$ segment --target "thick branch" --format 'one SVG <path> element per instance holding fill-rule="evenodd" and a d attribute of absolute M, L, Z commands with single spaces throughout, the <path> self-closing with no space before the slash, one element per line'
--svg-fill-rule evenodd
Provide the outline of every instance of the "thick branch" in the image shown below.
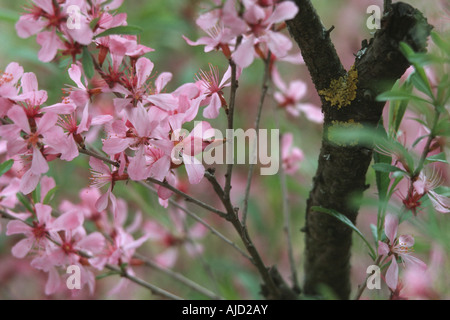
<path fill-rule="evenodd" d="M 356 90 L 349 101 L 336 105 L 331 104 L 341 90 L 336 90 L 325 99 L 324 91 L 333 81 L 338 81 L 342 77 L 340 64 L 330 40 L 319 33 L 324 30 L 309 0 L 295 0 L 300 9 L 298 16 L 288 23 L 292 35 L 299 45 L 316 87 L 322 95 L 323 109 L 325 115 L 324 130 L 318 168 L 314 180 L 314 184 L 307 203 L 306 222 L 306 246 L 304 292 L 308 294 L 318 294 L 319 284 L 324 284 L 333 290 L 340 298 L 347 299 L 350 294 L 350 265 L 351 229 L 332 217 L 322 213 L 315 212 L 310 208 L 317 206 L 335 210 L 345 215 L 355 224 L 359 208 L 350 205 L 350 200 L 355 196 L 360 197 L 366 188 L 365 176 L 372 157 L 372 150 L 361 146 L 337 145 L 329 140 L 329 128 L 336 123 L 356 123 L 362 126 L 377 126 L 385 103 L 375 102 L 375 97 L 380 93 L 392 87 L 393 83 L 400 78 L 410 65 L 399 50 L 399 43 L 405 41 L 416 51 L 424 51 L 431 28 L 419 11 L 404 3 L 393 3 L 382 21 L 382 28 L 378 30 L 373 39 L 359 51 L 355 63 L 357 74 Z"/>
<path fill-rule="evenodd" d="M 298 44 L 302 52 L 303 58 L 307 66 L 317 90 L 321 90 L 329 86 L 330 80 L 344 75 L 345 71 L 337 54 L 334 46 L 330 39 L 328 30 L 323 26 L 319 17 L 315 9 L 309 0 L 292 0 L 298 6 L 299 10 L 298 14 L 292 20 L 286 21 L 290 34 Z"/>

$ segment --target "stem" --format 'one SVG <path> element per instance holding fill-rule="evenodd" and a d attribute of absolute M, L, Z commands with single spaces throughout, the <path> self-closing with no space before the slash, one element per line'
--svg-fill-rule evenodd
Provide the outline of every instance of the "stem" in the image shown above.
<path fill-rule="evenodd" d="M 366 285 L 368 278 L 372 275 L 367 275 L 364 281 L 365 282 L 360 285 L 359 285 L 357 293 L 355 295 L 354 300 L 359 300 L 366 287 Z M 377 260 L 375 261 L 375 265 L 379 266 L 382 258 L 384 256 L 378 256 Z"/>
<path fill-rule="evenodd" d="M 268 88 L 268 84 L 267 83 L 269 79 L 270 75 L 270 65 L 271 53 L 269 52 L 268 56 L 264 62 L 265 66 L 262 84 L 261 96 L 260 99 L 257 114 L 255 121 L 256 138 L 254 139 L 250 157 L 254 156 L 255 152 L 256 144 L 258 139 L 259 133 L 258 133 L 260 125 L 261 114 Z M 243 204 L 242 223 L 245 227 L 247 216 L 248 208 L 248 204 L 252 179 L 254 170 L 254 161 L 251 161 L 249 168 L 245 193 Z"/>
<path fill-rule="evenodd" d="M 268 269 L 263 262 L 262 259 L 252 241 L 248 233 L 246 226 L 241 223 L 235 210 L 229 200 L 224 199 L 224 193 L 216 179 L 213 170 L 206 170 L 205 176 L 212 185 L 224 205 L 227 209 L 227 215 L 226 219 L 231 222 L 241 239 L 244 245 L 252 258 L 252 262 L 260 274 L 266 287 L 267 297 L 276 299 L 280 297 L 280 293 L 272 278 L 269 273 Z"/>
<path fill-rule="evenodd" d="M 233 242 L 227 238 L 222 234 L 194 213 L 186 208 L 177 203 L 176 201 L 170 198 L 169 199 L 169 203 L 174 206 L 186 213 L 189 216 L 207 228 L 212 233 L 231 246 L 247 259 L 251 260 L 252 262 L 252 258 L 247 254 Z M 143 182 L 138 182 L 142 185 L 150 190 L 155 193 L 157 193 L 157 191 L 151 186 Z"/>
<path fill-rule="evenodd" d="M 238 87 L 238 83 L 236 77 L 236 64 L 230 58 L 229 63 L 231 70 L 231 85 L 228 110 L 227 115 L 228 124 L 227 122 L 227 128 L 231 130 L 234 129 L 234 123 L 233 125 L 234 117 L 234 113 L 236 96 L 236 92 Z M 230 198 L 231 182 L 233 166 L 233 161 L 229 161 L 227 165 L 227 169 L 225 177 L 224 197 L 229 200 Z M 227 143 L 231 143 L 232 146 L 235 141 L 227 141 Z"/>
<path fill-rule="evenodd" d="M 147 181 L 157 184 L 170 190 L 176 194 L 180 195 L 186 199 L 186 201 L 191 202 L 212 212 L 217 214 L 222 217 L 226 217 L 226 213 L 219 210 L 197 199 L 192 197 L 185 193 L 172 186 L 165 181 L 162 182 L 153 178 L 147 178 Z M 86 149 L 79 148 L 79 152 L 96 158 L 112 165 L 118 168 L 120 164 L 99 154 L 90 150 Z"/>
<path fill-rule="evenodd" d="M 150 267 L 163 273 L 180 282 L 181 283 L 194 290 L 213 300 L 223 300 L 224 298 L 205 288 L 201 286 L 195 282 L 187 278 L 181 274 L 173 271 L 167 268 L 162 267 L 150 259 L 140 254 L 133 255 L 138 259 L 142 260 L 146 266 Z"/>
<path fill-rule="evenodd" d="M 290 210 L 288 196 L 288 191 L 286 179 L 286 175 L 282 165 L 282 155 L 280 152 L 280 167 L 279 171 L 281 188 L 282 206 L 282 210 L 284 219 L 284 225 L 283 229 L 285 233 L 288 251 L 289 262 L 291 271 L 291 278 L 293 285 L 293 290 L 300 293 L 300 287 L 297 274 L 295 261 L 293 253 L 292 237 L 290 229 Z M 277 128 L 280 128 L 279 118 L 276 108 L 274 111 L 274 116 Z M 280 146 L 281 142 L 282 136 L 280 136 Z"/>

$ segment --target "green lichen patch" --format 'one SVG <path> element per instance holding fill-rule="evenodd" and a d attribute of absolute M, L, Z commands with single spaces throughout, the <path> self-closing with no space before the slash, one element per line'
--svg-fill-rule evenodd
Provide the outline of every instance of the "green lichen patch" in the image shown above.
<path fill-rule="evenodd" d="M 352 101 L 356 98 L 356 93 L 358 78 L 358 73 L 354 66 L 352 66 L 345 76 L 332 80 L 328 89 L 319 90 L 318 93 L 323 96 L 325 100 L 330 102 L 331 106 L 335 106 L 339 109 L 344 106 L 350 105 Z"/>

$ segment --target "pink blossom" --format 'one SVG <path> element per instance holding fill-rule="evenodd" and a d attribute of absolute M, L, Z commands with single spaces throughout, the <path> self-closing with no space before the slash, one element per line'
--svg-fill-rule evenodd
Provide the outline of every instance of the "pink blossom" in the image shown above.
<path fill-rule="evenodd" d="M 206 141 L 214 136 L 214 131 L 209 123 L 202 121 L 197 124 L 189 134 L 180 128 L 174 129 L 171 139 L 174 143 L 174 147 L 171 153 L 173 164 L 178 165 L 184 163 L 190 183 L 195 184 L 199 183 L 202 179 L 205 171 L 204 167 L 200 161 L 195 156 L 203 151 L 209 143 Z"/>
<path fill-rule="evenodd" d="M 433 190 L 441 185 L 441 179 L 438 172 L 433 170 L 427 177 L 424 172 L 421 172 L 418 179 L 413 183 L 414 188 L 420 198 L 424 195 L 427 194 L 435 210 L 441 213 L 450 213 L 450 199 L 443 195 L 441 195 Z"/>
<path fill-rule="evenodd" d="M 286 173 L 290 175 L 295 174 L 299 167 L 300 162 L 302 162 L 304 158 L 304 154 L 303 154 L 302 150 L 296 147 L 292 147 L 293 140 L 293 136 L 290 132 L 282 136 L 281 145 L 281 156 L 283 169 Z"/>
<path fill-rule="evenodd" d="M 36 214 L 36 220 L 32 221 L 32 226 L 27 225 L 24 221 L 16 220 L 10 221 L 7 226 L 7 235 L 19 234 L 23 234 L 27 237 L 18 242 L 12 249 L 12 254 L 18 258 L 24 258 L 33 247 L 45 249 L 47 246 L 52 245 L 48 237 L 53 237 L 55 233 L 66 228 L 71 228 L 73 229 L 81 225 L 82 221 L 79 215 L 75 212 L 68 212 L 55 219 L 52 218 L 51 213 L 52 209 L 50 206 L 37 203 L 35 206 Z"/>
<path fill-rule="evenodd" d="M 94 157 L 90 157 L 89 164 L 91 168 L 91 184 L 93 187 L 100 188 L 105 185 L 110 184 L 110 185 L 106 193 L 101 196 L 96 202 L 96 208 L 98 211 L 102 211 L 106 209 L 109 202 L 111 202 L 112 208 L 112 212 L 116 215 L 116 210 L 117 202 L 116 198 L 112 192 L 115 182 L 119 180 L 124 180 L 128 179 L 128 175 L 116 170 L 112 171 L 104 162 Z"/>
<path fill-rule="evenodd" d="M 299 80 L 292 81 L 287 86 L 282 79 L 278 71 L 275 67 L 272 72 L 272 78 L 279 91 L 274 93 L 274 97 L 281 108 L 285 108 L 290 115 L 297 118 L 302 112 L 311 121 L 317 123 L 323 123 L 323 115 L 319 107 L 309 103 L 302 103 L 300 102 L 304 97 L 307 91 L 307 86 L 303 81 Z"/>
<path fill-rule="evenodd" d="M 247 35 L 243 38 L 242 42 L 232 55 L 233 60 L 242 68 L 245 68 L 252 63 L 256 54 L 262 54 L 257 50 L 261 50 L 260 45 L 265 44 L 268 48 L 277 58 L 281 58 L 287 55 L 292 46 L 290 39 L 281 33 L 272 30 L 273 24 L 285 21 L 293 18 L 298 13 L 298 8 L 294 3 L 289 1 L 280 3 L 274 6 L 263 7 L 257 4 L 257 1 L 244 1 L 245 11 L 243 15 L 243 19 L 247 24 L 250 30 Z M 236 19 L 236 13 L 227 10 L 224 14 L 234 22 Z"/>
<path fill-rule="evenodd" d="M 17 85 L 24 72 L 23 68 L 16 62 L 9 63 L 4 72 L 0 72 L 0 117 L 4 117 L 9 109 L 13 104 L 10 99 L 18 95 L 18 90 Z"/>
<path fill-rule="evenodd" d="M 379 241 L 378 252 L 379 255 L 386 256 L 391 262 L 385 276 L 388 287 L 393 290 L 396 290 L 398 282 L 398 273 L 399 273 L 397 260 L 400 258 L 407 268 L 417 267 L 424 271 L 427 268 L 425 263 L 419 259 L 411 255 L 414 238 L 409 235 L 402 235 L 397 238 L 398 223 L 398 219 L 394 216 L 388 213 L 385 218 L 385 231 L 388 241 L 387 243 Z"/>
<path fill-rule="evenodd" d="M 218 68 L 213 66 L 210 63 L 210 72 L 201 70 L 199 76 L 197 76 L 197 79 L 204 90 L 204 94 L 205 94 L 209 101 L 207 106 L 203 112 L 204 117 L 208 119 L 213 119 L 218 117 L 220 108 L 227 105 L 226 101 L 223 95 L 222 89 L 231 85 L 229 81 L 231 77 L 231 67 L 229 67 L 219 84 L 219 73 Z"/>
<path fill-rule="evenodd" d="M 175 264 L 178 257 L 178 252 L 180 247 L 183 247 L 189 255 L 193 257 L 197 256 L 203 252 L 203 246 L 197 242 L 206 235 L 207 229 L 202 224 L 198 223 L 194 224 L 185 231 L 185 216 L 181 211 L 171 212 L 170 216 L 174 227 L 174 232 L 163 227 L 159 224 L 153 221 L 148 221 L 144 226 L 144 230 L 151 240 L 155 241 L 161 244 L 163 248 L 163 251 L 156 255 L 155 260 L 158 264 L 166 268 L 172 268 Z"/>

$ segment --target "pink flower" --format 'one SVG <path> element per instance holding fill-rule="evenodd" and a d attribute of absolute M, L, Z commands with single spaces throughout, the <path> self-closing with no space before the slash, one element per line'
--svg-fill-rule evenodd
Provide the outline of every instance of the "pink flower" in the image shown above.
<path fill-rule="evenodd" d="M 112 191 L 114 187 L 115 182 L 119 180 L 128 180 L 128 175 L 116 170 L 112 171 L 104 162 L 94 157 L 90 157 L 89 164 L 91 168 L 91 184 L 93 187 L 100 188 L 105 185 L 110 184 L 110 185 L 106 193 L 101 196 L 96 202 L 96 208 L 98 211 L 102 211 L 106 209 L 110 200 L 112 207 L 112 212 L 116 215 L 117 200 Z"/>
<path fill-rule="evenodd" d="M 36 127 L 32 130 L 26 114 L 23 108 L 19 106 L 15 106 L 8 111 L 8 117 L 15 123 L 10 125 L 5 125 L 0 128 L 0 134 L 8 140 L 8 154 L 11 156 L 30 152 L 32 156 L 31 165 L 28 171 L 24 174 L 21 184 L 21 191 L 27 194 L 34 190 L 39 180 L 40 175 L 48 171 L 48 165 L 46 160 L 41 151 L 42 146 L 47 144 L 56 153 L 64 153 L 67 149 L 67 145 L 61 128 L 55 126 L 57 119 L 57 115 L 51 112 L 45 113 L 35 124 Z M 21 136 L 20 133 L 24 131 L 25 135 Z"/>
<path fill-rule="evenodd" d="M 287 133 L 282 136 L 281 145 L 281 156 L 283 169 L 286 173 L 290 175 L 295 174 L 299 167 L 299 163 L 304 160 L 304 155 L 301 149 L 294 147 L 292 148 L 293 139 L 293 135 L 291 133 Z"/>
<path fill-rule="evenodd" d="M 203 178 L 205 169 L 202 164 L 195 156 L 201 153 L 206 148 L 209 143 L 207 140 L 214 136 L 214 131 L 209 123 L 202 121 L 197 124 L 189 134 L 180 128 L 174 128 L 171 139 L 174 143 L 174 147 L 171 153 L 172 161 L 175 165 L 180 165 L 184 163 L 187 173 L 190 184 L 198 184 Z"/>
<path fill-rule="evenodd" d="M 36 214 L 36 220 L 32 221 L 33 227 L 29 226 L 22 221 L 18 220 L 10 221 L 7 226 L 7 235 L 19 234 L 23 234 L 27 237 L 18 242 L 12 249 L 12 254 L 18 258 L 22 258 L 26 256 L 31 249 L 35 246 L 38 248 L 44 249 L 53 244 L 47 237 L 54 237 L 57 232 L 67 228 L 74 229 L 82 224 L 82 218 L 75 212 L 69 212 L 60 216 L 56 219 L 53 219 L 51 215 L 52 208 L 50 206 L 37 203 L 35 206 Z"/>
<path fill-rule="evenodd" d="M 421 199 L 423 195 L 427 194 L 435 210 L 441 213 L 450 213 L 450 199 L 443 195 L 441 195 L 433 190 L 441 185 L 441 179 L 437 171 L 433 171 L 429 176 L 426 176 L 424 172 L 421 172 L 418 179 L 413 184 L 415 190 Z"/>
<path fill-rule="evenodd" d="M 388 287 L 394 291 L 396 290 L 398 282 L 398 272 L 399 274 L 397 259 L 400 258 L 407 268 L 417 267 L 424 271 L 427 267 L 425 263 L 419 259 L 410 255 L 414 242 L 414 238 L 409 235 L 402 235 L 397 238 L 398 223 L 398 219 L 394 216 L 388 213 L 385 218 L 385 233 L 389 242 L 387 243 L 379 241 L 378 252 L 379 255 L 386 256 L 391 262 L 385 276 Z"/>
<path fill-rule="evenodd" d="M 256 54 L 262 55 L 260 45 L 265 44 L 268 48 L 277 58 L 281 58 L 287 55 L 292 46 L 290 39 L 281 33 L 272 30 L 272 26 L 276 23 L 291 19 L 297 14 L 298 10 L 297 6 L 292 2 L 288 1 L 279 3 L 274 6 L 263 7 L 257 4 L 257 1 L 253 1 L 249 0 L 244 2 L 245 10 L 243 17 L 249 28 L 249 34 L 243 38 L 243 41 L 232 55 L 233 60 L 242 68 L 245 68 L 252 63 Z M 236 20 L 234 12 L 226 11 L 225 15 L 234 22 Z"/>
<path fill-rule="evenodd" d="M 222 89 L 231 85 L 228 81 L 229 81 L 231 77 L 231 68 L 229 67 L 219 84 L 219 73 L 218 68 L 213 66 L 209 64 L 210 70 L 211 71 L 207 72 L 200 70 L 200 74 L 197 79 L 204 90 L 204 93 L 208 99 L 208 103 L 207 107 L 203 110 L 203 116 L 208 119 L 213 119 L 218 117 L 220 108 L 227 105 L 226 101 L 223 95 Z"/>
<path fill-rule="evenodd" d="M 9 63 L 4 72 L 0 72 L 0 117 L 4 117 L 13 104 L 10 100 L 14 97 L 17 96 L 18 92 L 17 84 L 24 72 L 23 68 L 19 64 L 15 62 Z"/>
<path fill-rule="evenodd" d="M 310 103 L 302 103 L 300 102 L 304 97 L 307 91 L 307 86 L 303 81 L 299 80 L 293 81 L 287 86 L 281 78 L 277 69 L 275 67 L 272 72 L 272 78 L 279 91 L 274 93 L 274 97 L 281 108 L 285 108 L 290 115 L 297 118 L 303 112 L 309 120 L 316 123 L 323 123 L 323 115 L 320 108 Z"/>
<path fill-rule="evenodd" d="M 144 226 L 144 230 L 151 240 L 155 241 L 161 244 L 163 248 L 163 251 L 156 255 L 155 260 L 158 264 L 166 268 L 172 268 L 175 264 L 178 257 L 180 247 L 184 247 L 187 253 L 192 257 L 196 257 L 203 252 L 203 246 L 196 241 L 200 240 L 206 235 L 207 229 L 202 224 L 198 223 L 194 224 L 185 231 L 184 221 L 186 216 L 180 211 L 169 214 L 175 230 L 173 231 L 166 229 L 159 224 L 153 221 L 148 221 Z"/>

